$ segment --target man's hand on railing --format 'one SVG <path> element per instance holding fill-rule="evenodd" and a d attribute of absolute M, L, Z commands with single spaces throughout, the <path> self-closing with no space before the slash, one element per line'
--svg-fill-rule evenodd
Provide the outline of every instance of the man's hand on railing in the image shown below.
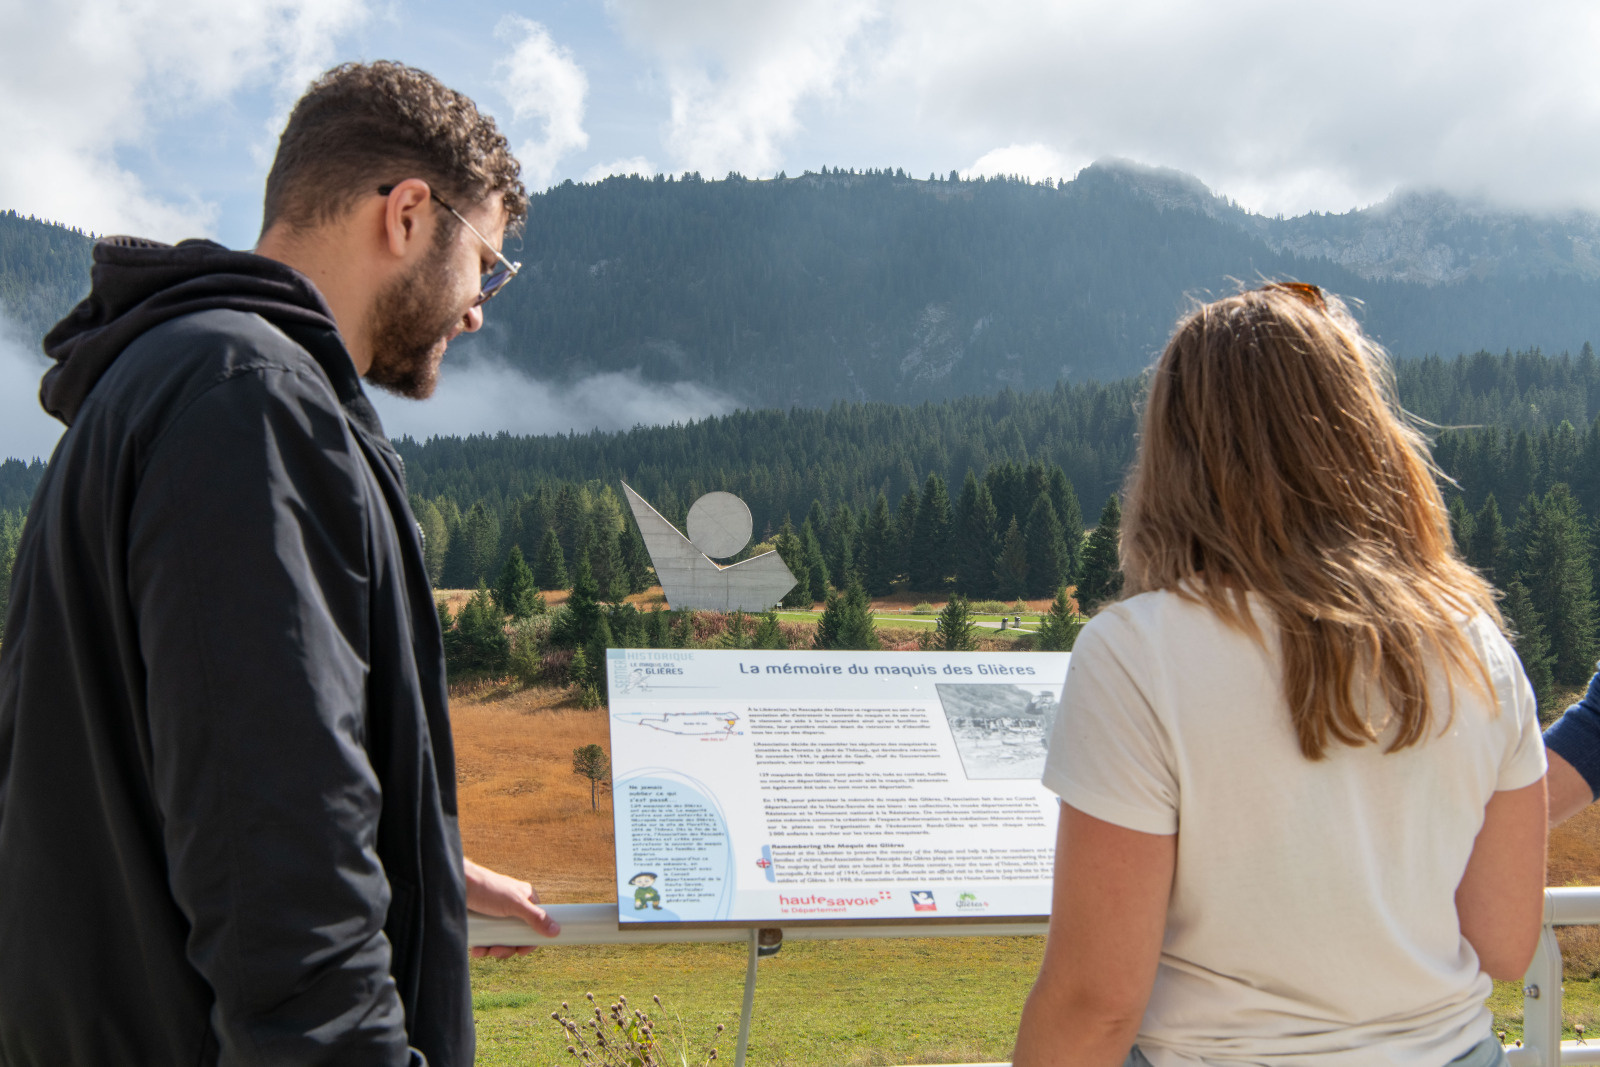
<path fill-rule="evenodd" d="M 539 904 L 539 895 L 531 884 L 491 870 L 466 859 L 464 863 L 467 908 L 471 911 L 492 917 L 520 919 L 545 937 L 555 937 L 561 927 Z M 515 946 L 472 946 L 471 955 L 475 957 L 489 956 L 499 960 L 534 952 L 535 946 L 527 945 Z"/>

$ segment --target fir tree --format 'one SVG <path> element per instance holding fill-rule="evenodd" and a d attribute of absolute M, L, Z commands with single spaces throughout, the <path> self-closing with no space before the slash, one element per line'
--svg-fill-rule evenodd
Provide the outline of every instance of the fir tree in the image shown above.
<path fill-rule="evenodd" d="M 611 522 L 596 525 L 592 532 L 589 544 L 588 557 L 595 581 L 604 599 L 613 603 L 621 602 L 628 594 L 630 587 L 629 575 L 622 554 L 619 531 Z"/>
<path fill-rule="evenodd" d="M 751 647 L 760 650 L 778 650 L 786 647 L 779 620 L 774 610 L 763 613 L 752 640 Z"/>
<path fill-rule="evenodd" d="M 1091 614 L 1102 604 L 1113 599 L 1120 593 L 1123 578 L 1118 551 L 1120 531 L 1120 501 L 1114 492 L 1103 507 L 1098 524 L 1088 539 L 1085 551 L 1083 570 L 1077 590 L 1077 599 L 1081 609 L 1087 614 Z"/>
<path fill-rule="evenodd" d="M 526 565 L 520 546 L 513 545 L 500 574 L 494 593 L 497 608 L 504 615 L 520 620 L 544 612 L 544 600 L 539 594 L 532 570 Z"/>
<path fill-rule="evenodd" d="M 1490 492 L 1474 518 L 1471 539 L 1466 560 L 1491 582 L 1505 581 L 1510 575 L 1508 538 L 1495 497 Z"/>
<path fill-rule="evenodd" d="M 509 663 L 510 643 L 504 627 L 504 617 L 500 614 L 486 585 L 480 581 L 477 589 L 454 621 L 454 626 L 445 635 L 444 643 L 447 672 L 453 677 L 466 673 L 480 673 L 496 676 L 504 675 Z"/>
<path fill-rule="evenodd" d="M 1019 528 L 1017 520 L 1013 516 L 1006 531 L 994 569 L 995 589 L 1001 597 L 1008 599 L 1021 596 L 1025 588 L 1028 565 L 1026 542 Z"/>
<path fill-rule="evenodd" d="M 1058 589 L 1053 603 L 1041 622 L 1036 639 L 1036 648 L 1041 651 L 1070 651 L 1085 621 L 1078 616 L 1067 593 L 1067 588 L 1063 585 Z"/>
<path fill-rule="evenodd" d="M 1558 482 L 1534 508 L 1523 548 L 1519 577 L 1526 587 L 1549 636 L 1555 682 L 1572 687 L 1583 683 L 1593 671 L 1596 624 L 1587 532 L 1567 485 Z"/>
<path fill-rule="evenodd" d="M 931 473 L 926 480 L 918 510 L 909 563 L 909 574 L 912 589 L 923 591 L 941 591 L 950 574 L 951 544 L 951 519 L 948 495 L 943 479 L 936 473 Z"/>
<path fill-rule="evenodd" d="M 909 576 L 916 534 L 916 527 L 920 510 L 920 498 L 916 487 L 913 483 L 902 497 L 897 508 L 895 525 L 899 536 L 896 569 L 898 575 Z"/>
<path fill-rule="evenodd" d="M 743 610 L 736 610 L 729 615 L 728 628 L 721 636 L 720 647 L 727 649 L 742 650 L 752 647 L 752 636 L 747 629 L 747 617 Z"/>
<path fill-rule="evenodd" d="M 605 630 L 605 637 L 610 637 L 599 599 L 598 587 L 587 557 L 579 555 L 572 591 L 566 603 L 565 625 L 559 640 L 570 647 L 587 648 L 593 645 Z"/>
<path fill-rule="evenodd" d="M 1050 473 L 1050 490 L 1052 503 L 1057 511 L 1067 555 L 1064 582 L 1069 585 L 1076 583 L 1081 569 L 1084 526 L 1080 502 L 1073 485 L 1060 467 L 1056 465 Z"/>
<path fill-rule="evenodd" d="M 847 503 L 840 501 L 829 520 L 828 529 L 828 565 L 835 584 L 843 585 L 848 584 L 848 576 L 857 573 L 857 548 L 860 535 L 854 513 Z"/>
<path fill-rule="evenodd" d="M 621 546 L 624 566 L 628 579 L 629 591 L 633 593 L 642 592 L 657 583 L 651 559 L 636 524 L 630 520 L 625 522 L 621 537 Z"/>
<path fill-rule="evenodd" d="M 430 584 L 436 586 L 440 583 L 449 537 L 449 530 L 437 505 L 432 500 L 422 500 L 412 504 L 423 543 L 424 561 Z"/>
<path fill-rule="evenodd" d="M 810 608 L 815 602 L 811 598 L 811 579 L 804 546 L 794 532 L 790 521 L 786 518 L 775 540 L 775 549 L 796 579 L 796 584 L 782 597 L 781 606 Z"/>
<path fill-rule="evenodd" d="M 1060 525 L 1049 496 L 1042 493 L 1032 507 L 1024 537 L 1027 548 L 1028 564 L 1024 586 L 1028 597 L 1037 598 L 1051 595 L 1053 591 L 1065 584 L 1067 571 L 1067 554 Z"/>
<path fill-rule="evenodd" d="M 814 643 L 816 648 L 824 650 L 877 650 L 880 646 L 870 609 L 870 600 L 859 581 L 851 581 L 846 590 L 830 592 L 818 624 Z"/>
<path fill-rule="evenodd" d="M 824 557 L 822 548 L 809 517 L 801 528 L 800 537 L 803 547 L 805 564 L 808 572 L 809 592 L 812 604 L 826 599 L 830 582 L 830 576 Z"/>
<path fill-rule="evenodd" d="M 1453 541 L 1458 554 L 1464 559 L 1469 556 L 1474 530 L 1474 520 L 1463 497 L 1458 494 L 1452 497 L 1448 506 L 1449 520 Z"/>
<path fill-rule="evenodd" d="M 933 634 L 932 649 L 940 651 L 971 651 L 977 648 L 975 627 L 966 597 L 954 593 L 940 614 Z"/>
<path fill-rule="evenodd" d="M 864 586 L 872 596 L 888 596 L 892 591 L 892 583 L 897 571 L 895 560 L 899 553 L 894 521 L 889 511 L 886 494 L 879 492 L 864 527 L 858 563 Z"/>
<path fill-rule="evenodd" d="M 1511 638 L 1536 697 L 1541 712 L 1549 713 L 1554 689 L 1553 665 L 1554 661 L 1545 627 L 1528 589 L 1518 580 L 1513 579 L 1508 585 L 1500 607 L 1511 633 Z"/>
<path fill-rule="evenodd" d="M 994 593 L 994 571 L 999 545 L 997 512 L 987 486 L 968 470 L 957 505 L 957 546 L 955 570 L 957 588 L 965 595 L 982 598 Z"/>
<path fill-rule="evenodd" d="M 540 545 L 538 563 L 535 573 L 538 586 L 542 590 L 558 590 L 567 588 L 567 574 L 561 546 L 554 529 L 547 527 Z"/>

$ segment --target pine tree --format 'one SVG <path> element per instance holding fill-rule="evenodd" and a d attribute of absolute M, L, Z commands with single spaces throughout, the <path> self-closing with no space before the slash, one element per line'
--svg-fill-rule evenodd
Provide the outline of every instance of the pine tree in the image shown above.
<path fill-rule="evenodd" d="M 1103 507 L 1098 524 L 1088 539 L 1085 551 L 1083 570 L 1077 591 L 1077 599 L 1081 609 L 1087 614 L 1091 614 L 1102 604 L 1113 599 L 1120 593 L 1123 579 L 1118 552 L 1120 529 L 1120 501 L 1114 492 Z"/>
<path fill-rule="evenodd" d="M 959 591 L 967 596 L 983 598 L 993 595 L 995 562 L 999 546 L 996 510 L 987 486 L 969 470 L 964 480 L 957 507 L 957 547 L 955 567 L 956 584 Z"/>
<path fill-rule="evenodd" d="M 879 492 L 863 529 L 858 563 L 863 583 L 871 596 L 888 596 L 892 591 L 892 583 L 897 571 L 898 544 L 893 519 L 889 512 L 886 494 Z"/>
<path fill-rule="evenodd" d="M 1587 532 L 1566 484 L 1558 483 L 1535 505 L 1524 541 L 1519 578 L 1528 588 L 1530 597 L 1549 633 L 1555 682 L 1574 687 L 1586 681 L 1593 670 L 1596 627 L 1596 606 L 1592 587 Z"/>
<path fill-rule="evenodd" d="M 1019 528 L 1017 520 L 1013 516 L 1006 531 L 994 569 L 995 588 L 1001 598 L 1010 599 L 1021 596 L 1025 589 L 1028 565 L 1026 541 Z"/>
<path fill-rule="evenodd" d="M 1027 546 L 1028 562 L 1024 586 L 1028 597 L 1039 598 L 1052 595 L 1053 591 L 1065 584 L 1067 571 L 1067 554 L 1060 525 L 1049 496 L 1042 493 L 1032 507 L 1024 537 Z"/>
<path fill-rule="evenodd" d="M 1085 621 L 1077 615 L 1064 584 L 1058 590 L 1049 611 L 1041 621 L 1036 640 L 1036 648 L 1041 651 L 1070 651 Z"/>
<path fill-rule="evenodd" d="M 943 479 L 935 472 L 927 477 L 918 511 L 909 566 L 910 585 L 915 590 L 932 592 L 942 590 L 950 574 L 951 544 L 951 519 L 948 495 Z"/>
<path fill-rule="evenodd" d="M 520 620 L 544 612 L 543 598 L 539 594 L 532 570 L 527 565 L 523 557 L 520 546 L 513 545 L 500 574 L 494 593 L 497 608 L 504 615 Z"/>
<path fill-rule="evenodd" d="M 1552 669 L 1554 661 L 1545 627 L 1528 589 L 1518 580 L 1513 579 L 1508 585 L 1501 609 L 1511 633 L 1511 638 L 1534 692 L 1541 712 L 1549 712 L 1554 690 L 1554 679 Z"/>
<path fill-rule="evenodd" d="M 1507 580 L 1510 575 L 1508 538 L 1495 497 L 1490 492 L 1474 518 L 1471 540 L 1466 560 L 1489 580 L 1495 582 Z"/>
<path fill-rule="evenodd" d="M 846 590 L 830 592 L 819 621 L 814 642 L 816 648 L 824 650 L 875 650 L 881 647 L 876 632 L 870 609 L 870 601 L 859 581 L 851 581 Z"/>
<path fill-rule="evenodd" d="M 752 636 L 746 627 L 747 617 L 743 610 L 736 610 L 729 615 L 728 628 L 721 636 L 719 647 L 726 649 L 742 650 L 752 647 Z"/>
<path fill-rule="evenodd" d="M 977 649 L 976 633 L 967 598 L 959 594 L 951 596 L 945 607 L 940 613 L 933 634 L 932 648 L 939 651 L 969 651 Z"/>
<path fill-rule="evenodd" d="M 610 764 L 608 757 L 601 745 L 594 743 L 574 748 L 572 766 L 574 775 L 585 777 L 591 784 L 591 811 L 598 810 L 596 797 L 598 789 L 609 784 Z"/>
<path fill-rule="evenodd" d="M 535 573 L 538 586 L 542 590 L 558 590 L 566 588 L 568 579 L 560 542 L 553 528 L 547 528 L 540 545 L 538 563 Z"/>

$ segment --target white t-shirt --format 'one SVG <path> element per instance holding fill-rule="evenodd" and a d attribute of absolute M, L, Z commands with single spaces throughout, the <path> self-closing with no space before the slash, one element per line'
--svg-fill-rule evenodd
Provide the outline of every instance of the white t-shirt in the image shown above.
<path fill-rule="evenodd" d="M 1468 682 L 1457 681 L 1454 719 L 1439 714 L 1430 739 L 1388 755 L 1381 745 L 1333 745 L 1317 763 L 1302 757 L 1282 693 L 1275 626 L 1265 608 L 1254 609 L 1267 647 L 1176 594 L 1156 591 L 1110 606 L 1085 626 L 1073 652 L 1042 781 L 1067 803 L 1093 817 L 1141 832 L 1177 835 L 1177 860 L 1160 965 L 1137 1042 L 1154 1067 L 1253 1064 L 1284 1067 L 1439 1067 L 1488 1035 L 1490 982 L 1460 930 L 1453 899 L 1492 794 L 1537 783 L 1546 769 L 1534 698 L 1514 651 L 1486 616 L 1465 625 L 1465 633 L 1490 670 L 1496 707 Z M 1431 691 L 1436 713 L 1450 708 L 1441 676 Z"/>

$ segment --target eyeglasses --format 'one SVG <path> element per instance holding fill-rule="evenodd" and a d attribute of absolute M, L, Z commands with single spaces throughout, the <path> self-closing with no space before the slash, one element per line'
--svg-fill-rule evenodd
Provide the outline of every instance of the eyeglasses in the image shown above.
<path fill-rule="evenodd" d="M 499 264 L 489 273 L 481 276 L 480 291 L 472 307 L 480 306 L 501 291 L 520 270 L 522 263 L 510 261 L 500 252 L 455 209 L 430 188 L 430 197 L 457 219 L 493 253 Z M 390 185 L 379 186 L 378 195 L 388 196 L 396 186 Z"/>

